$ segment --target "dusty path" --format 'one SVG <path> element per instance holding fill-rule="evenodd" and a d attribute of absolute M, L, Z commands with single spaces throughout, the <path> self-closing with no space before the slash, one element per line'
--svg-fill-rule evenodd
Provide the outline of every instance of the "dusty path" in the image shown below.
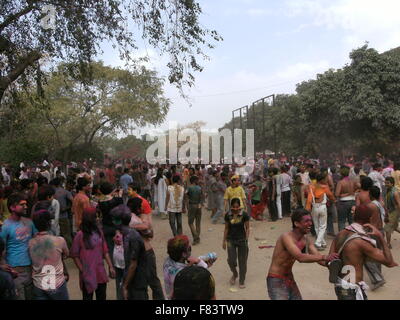
<path fill-rule="evenodd" d="M 223 224 L 213 225 L 210 221 L 210 214 L 207 210 L 203 210 L 201 240 L 200 244 L 192 247 L 192 256 L 198 256 L 211 252 L 216 252 L 219 258 L 210 270 L 216 280 L 216 293 L 217 299 L 232 300 L 264 300 L 269 299 L 266 290 L 266 277 L 273 249 L 259 249 L 257 246 L 274 245 L 278 236 L 291 228 L 290 218 L 285 218 L 277 222 L 264 222 L 250 221 L 250 229 L 248 269 L 245 289 L 239 289 L 237 284 L 233 287 L 236 292 L 231 292 L 229 281 L 231 274 L 227 262 L 227 253 L 222 248 Z M 304 299 L 309 300 L 336 300 L 334 289 L 328 281 L 328 271 L 317 264 L 300 264 L 296 262 L 294 269 L 294 275 Z M 153 219 L 155 235 L 153 242 L 157 260 L 157 269 L 160 279 L 163 285 L 162 265 L 167 255 L 166 242 L 172 235 L 169 225 L 168 220 L 163 220 L 154 215 Z M 400 276 L 400 267 L 389 269 L 383 266 L 383 273 L 387 281 L 386 285 L 375 292 L 368 291 L 369 300 L 381 300 L 386 299 L 395 300 L 400 297 L 400 287 L 398 283 Z M 70 276 L 68 287 L 71 299 L 81 299 L 77 270 L 72 260 L 68 259 L 67 265 L 69 266 Z M 400 263 L 400 235 L 395 233 L 392 242 L 395 261 Z M 107 299 L 114 300 L 116 296 L 115 291 L 115 281 L 111 280 L 108 285 L 107 292 Z M 183 232 L 191 237 L 187 221 L 187 215 L 183 216 Z M 332 240 L 328 236 L 328 249 Z M 368 275 L 365 282 L 369 283 Z M 255 237 L 263 240 L 256 241 Z"/>

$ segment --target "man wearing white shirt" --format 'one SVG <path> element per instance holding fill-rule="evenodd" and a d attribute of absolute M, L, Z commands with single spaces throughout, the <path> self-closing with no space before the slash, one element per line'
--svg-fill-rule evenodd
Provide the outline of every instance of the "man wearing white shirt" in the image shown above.
<path fill-rule="evenodd" d="M 282 219 L 283 218 L 282 213 L 282 178 L 280 173 L 277 173 L 273 178 L 275 179 L 276 191 L 276 202 L 278 217 L 278 219 Z M 274 173 L 278 171 L 278 170 L 276 167 Z"/>
<path fill-rule="evenodd" d="M 2 170 L 3 180 L 4 186 L 9 186 L 11 182 L 10 170 L 7 167 L 7 169 L 3 167 Z"/>
<path fill-rule="evenodd" d="M 281 184 L 281 192 L 282 212 L 283 216 L 290 216 L 291 210 L 291 204 L 290 200 L 291 196 L 291 191 L 292 179 L 288 173 L 288 169 L 286 166 L 282 166 L 281 171 L 282 172 L 280 176 Z"/>
<path fill-rule="evenodd" d="M 23 167 L 21 173 L 19 177 L 19 180 L 27 179 L 29 178 L 26 167 Z"/>
<path fill-rule="evenodd" d="M 382 193 L 384 185 L 385 185 L 385 179 L 380 172 L 382 171 L 382 167 L 381 164 L 377 163 L 376 162 L 373 166 L 373 170 L 369 173 L 368 177 L 369 177 L 373 180 L 374 186 L 376 186 L 380 189 L 381 193 Z"/>

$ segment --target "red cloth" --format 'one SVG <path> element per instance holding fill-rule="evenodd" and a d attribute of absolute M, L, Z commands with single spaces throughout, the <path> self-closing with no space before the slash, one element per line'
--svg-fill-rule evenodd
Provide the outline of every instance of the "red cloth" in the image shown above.
<path fill-rule="evenodd" d="M 136 196 L 142 200 L 141 213 L 142 214 L 151 214 L 152 212 L 151 206 L 150 205 L 148 201 L 139 195 Z"/>

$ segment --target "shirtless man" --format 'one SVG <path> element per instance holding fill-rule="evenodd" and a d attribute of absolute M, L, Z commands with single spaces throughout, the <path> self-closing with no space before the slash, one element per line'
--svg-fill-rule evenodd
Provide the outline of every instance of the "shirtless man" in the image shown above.
<path fill-rule="evenodd" d="M 342 270 L 338 270 L 337 282 L 335 284 L 335 292 L 339 300 L 367 300 L 365 292 L 368 288 L 363 280 L 363 269 L 366 259 L 368 258 L 384 265 L 390 268 L 397 266 L 393 259 L 391 252 L 381 232 L 369 222 L 373 211 L 367 206 L 363 205 L 356 208 L 354 218 L 355 223 L 340 232 L 332 243 L 330 253 L 339 253 L 344 267 Z M 347 280 L 350 275 L 350 282 Z M 376 247 L 384 248 L 382 250 Z"/>
<path fill-rule="evenodd" d="M 338 218 L 338 222 L 339 232 L 345 228 L 346 219 L 350 225 L 353 220 L 352 213 L 352 209 L 355 205 L 355 189 L 356 187 L 354 181 L 350 180 L 349 175 L 350 169 L 346 166 L 342 166 L 340 172 L 341 172 L 342 180 L 339 181 L 337 185 L 335 195 L 339 200 L 337 203 Z"/>
<path fill-rule="evenodd" d="M 370 190 L 373 185 L 373 182 L 371 178 L 363 176 L 360 181 L 361 181 L 361 190 L 356 196 L 356 206 L 364 205 L 368 205 L 371 201 L 370 196 Z"/>
<path fill-rule="evenodd" d="M 328 256 L 319 254 L 312 241 L 306 238 L 306 234 L 310 233 L 312 222 L 311 214 L 305 209 L 296 209 L 291 216 L 292 220 L 293 230 L 280 236 L 276 244 L 271 263 L 267 277 L 267 284 L 268 294 L 271 300 L 302 300 L 301 294 L 293 277 L 292 268 L 296 260 L 302 263 L 312 263 L 317 262 L 325 267 L 326 263 L 338 258 L 338 255 L 334 253 Z"/>
<path fill-rule="evenodd" d="M 383 206 L 379 201 L 380 197 L 380 189 L 376 186 L 372 186 L 369 191 L 370 197 L 371 202 L 367 205 L 371 210 L 371 214 L 370 223 L 380 231 L 384 237 L 383 223 L 385 219 L 386 214 L 385 210 Z M 365 268 L 370 278 L 372 285 L 373 285 L 372 290 L 373 291 L 384 285 L 386 283 L 383 277 L 381 270 L 381 264 L 373 261 L 369 261 L 365 263 Z"/>

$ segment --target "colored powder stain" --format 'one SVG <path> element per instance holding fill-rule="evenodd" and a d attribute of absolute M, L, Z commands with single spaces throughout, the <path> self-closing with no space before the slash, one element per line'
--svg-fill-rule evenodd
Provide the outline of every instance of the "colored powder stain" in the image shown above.
<path fill-rule="evenodd" d="M 48 238 L 43 241 L 38 241 L 38 242 L 32 249 L 32 254 L 35 256 L 44 260 L 46 260 L 50 258 L 50 255 L 54 248 L 54 243 Z"/>

